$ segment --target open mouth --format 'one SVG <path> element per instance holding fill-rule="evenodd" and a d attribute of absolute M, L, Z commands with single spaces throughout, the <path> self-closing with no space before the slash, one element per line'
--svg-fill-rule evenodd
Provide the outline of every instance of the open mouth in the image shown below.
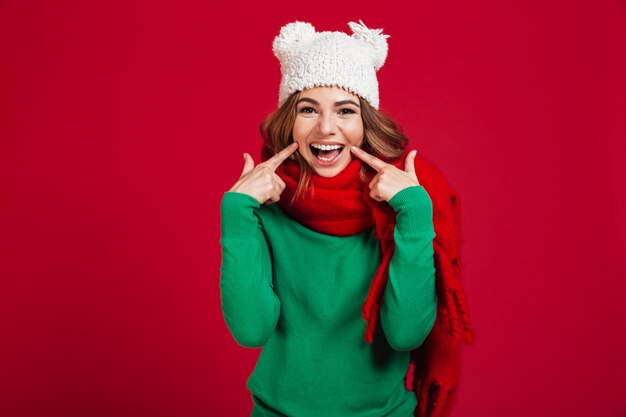
<path fill-rule="evenodd" d="M 329 162 L 333 160 L 338 157 L 341 153 L 345 145 L 335 144 L 326 145 L 314 143 L 309 146 L 313 154 L 320 160 L 325 162 Z"/>

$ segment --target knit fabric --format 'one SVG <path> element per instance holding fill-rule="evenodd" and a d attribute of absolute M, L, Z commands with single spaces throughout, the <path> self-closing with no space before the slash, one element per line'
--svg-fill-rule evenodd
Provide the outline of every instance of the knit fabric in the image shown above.
<path fill-rule="evenodd" d="M 423 187 L 415 186 L 399 192 L 389 203 L 398 216 L 395 232 L 397 248 L 392 261 L 379 328 L 371 344 L 362 340 L 365 324 L 361 317 L 361 305 L 369 290 L 370 282 L 380 262 L 379 243 L 372 228 L 347 236 L 318 233 L 287 215 L 278 205 L 262 206 L 251 196 L 229 191 L 222 200 L 222 275 L 220 283 L 224 316 L 231 332 L 237 341 L 244 346 L 263 346 L 258 362 L 246 385 L 253 395 L 255 409 L 253 416 L 317 416 L 375 416 L 406 417 L 412 414 L 417 404 L 415 395 L 405 387 L 404 378 L 410 362 L 410 351 L 422 343 L 433 325 L 437 303 L 434 282 L 432 204 Z"/>
<path fill-rule="evenodd" d="M 351 36 L 342 32 L 317 32 L 310 23 L 296 21 L 283 26 L 273 42 L 273 52 L 280 62 L 282 77 L 279 89 L 279 107 L 294 92 L 317 86 L 335 86 L 340 87 L 367 100 L 374 108 L 379 109 L 379 98 L 376 72 L 383 66 L 388 52 L 387 35 L 382 35 L 382 29 L 369 29 L 360 20 L 360 24 L 353 22 L 348 23 L 353 32 Z"/>
<path fill-rule="evenodd" d="M 422 346 L 412 352 L 411 363 L 406 375 L 406 387 L 414 391 L 419 398 L 418 416 L 447 416 L 451 411 L 459 379 L 461 343 L 472 344 L 475 336 L 470 324 L 469 313 L 460 282 L 460 215 L 459 196 L 450 186 L 440 171 L 418 154 L 415 158 L 415 171 L 420 183 L 432 198 L 433 206 L 433 218 L 436 235 L 433 245 L 437 279 L 436 286 L 438 300 L 437 317 L 433 330 Z M 364 319 L 368 321 L 365 338 L 370 341 L 378 319 L 383 291 L 387 282 L 388 264 L 394 250 L 392 231 L 395 222 L 393 211 L 383 202 L 377 204 L 370 198 L 366 186 L 360 196 L 370 208 L 374 226 L 381 243 L 382 260 L 363 306 Z M 360 161 L 354 161 L 335 178 L 313 177 L 323 187 L 326 182 L 346 181 L 346 177 L 355 178 L 355 165 L 359 165 Z M 286 196 L 294 188 L 293 172 L 289 173 L 295 162 L 287 160 L 275 171 L 287 183 Z M 334 209 L 360 204 L 354 201 L 356 195 L 346 186 L 346 194 L 332 196 Z M 391 163 L 400 169 L 406 158 L 406 153 Z M 307 209 L 302 204 L 299 211 L 291 210 L 297 218 L 302 218 Z M 265 146 L 262 152 L 263 161 L 272 156 Z M 324 215 L 323 204 L 314 210 L 319 215 Z M 281 199 L 278 203 L 287 208 L 285 200 Z M 307 217 L 314 217 L 314 213 L 309 213 Z M 347 221 L 350 215 L 343 218 Z M 335 217 L 342 216 L 336 213 Z"/>

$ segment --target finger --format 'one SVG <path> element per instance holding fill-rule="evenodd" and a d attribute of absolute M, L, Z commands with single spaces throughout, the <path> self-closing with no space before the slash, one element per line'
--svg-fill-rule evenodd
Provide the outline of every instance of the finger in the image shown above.
<path fill-rule="evenodd" d="M 368 185 L 369 189 L 372 190 L 375 185 L 377 185 L 380 179 L 380 175 L 376 175 L 370 182 Z"/>
<path fill-rule="evenodd" d="M 373 168 L 378 172 L 379 171 L 388 164 L 376 157 L 355 146 L 351 146 L 351 150 L 353 154 Z"/>
<path fill-rule="evenodd" d="M 414 151 L 409 152 L 405 160 L 405 172 L 415 174 L 415 167 L 414 162 L 416 154 L 416 150 L 412 150 Z"/>
<path fill-rule="evenodd" d="M 244 159 L 244 166 L 241 175 L 242 176 L 253 170 L 254 166 L 254 162 L 252 157 L 247 153 L 243 153 Z"/>
<path fill-rule="evenodd" d="M 273 189 L 279 196 L 282 192 L 281 186 L 277 181 L 273 179 L 272 181 Z"/>
<path fill-rule="evenodd" d="M 280 193 L 278 193 L 278 191 L 274 189 L 269 193 L 269 197 L 268 198 L 264 203 L 268 205 L 277 202 L 280 200 Z"/>
<path fill-rule="evenodd" d="M 372 190 L 369 195 L 370 195 L 371 198 L 377 201 L 381 201 L 384 199 L 378 194 L 378 190 Z"/>
<path fill-rule="evenodd" d="M 280 188 L 280 192 L 282 193 L 282 191 L 286 188 L 286 184 L 284 182 L 278 175 L 274 174 L 274 178 L 276 182 Z"/>
<path fill-rule="evenodd" d="M 266 165 L 270 167 L 272 170 L 276 170 L 280 164 L 292 154 L 298 147 L 297 142 L 294 142 L 276 154 L 271 158 L 266 161 Z"/>

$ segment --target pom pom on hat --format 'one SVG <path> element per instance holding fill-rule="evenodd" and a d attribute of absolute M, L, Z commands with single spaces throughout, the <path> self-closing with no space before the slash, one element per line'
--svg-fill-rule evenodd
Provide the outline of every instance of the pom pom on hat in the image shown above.
<path fill-rule="evenodd" d="M 278 36 L 274 39 L 273 46 L 273 53 L 281 60 L 298 51 L 308 41 L 312 40 L 315 33 L 315 28 L 309 23 L 297 21 L 296 22 L 290 23 L 282 27 Z"/>
<path fill-rule="evenodd" d="M 353 32 L 352 38 L 361 39 L 371 45 L 373 50 L 372 55 L 372 59 L 376 70 L 380 69 L 383 65 L 386 59 L 388 52 L 388 44 L 386 39 L 390 36 L 382 34 L 382 29 L 370 29 L 366 27 L 362 20 L 359 20 L 360 24 L 353 22 L 348 23 Z"/>
<path fill-rule="evenodd" d="M 376 73 L 384 64 L 388 53 L 387 35 L 382 34 L 382 29 L 369 29 L 360 19 L 359 23 L 351 22 L 347 23 L 353 32 L 351 36 L 342 32 L 317 32 L 311 23 L 296 21 L 283 26 L 273 42 L 273 53 L 280 60 L 282 77 L 279 92 L 279 107 L 294 92 L 317 86 L 335 86 L 343 88 L 365 99 L 375 108 L 379 109 L 378 85 Z"/>

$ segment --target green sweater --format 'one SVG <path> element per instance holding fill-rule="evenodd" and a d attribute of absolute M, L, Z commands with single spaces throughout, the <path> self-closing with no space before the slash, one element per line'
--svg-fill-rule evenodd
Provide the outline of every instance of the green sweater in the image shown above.
<path fill-rule="evenodd" d="M 222 259 L 220 285 L 221 305 L 226 323 L 235 340 L 244 347 L 263 347 L 255 368 L 246 383 L 255 405 L 252 416 L 329 417 L 358 417 L 373 416 L 411 417 L 416 404 L 415 395 L 404 387 L 404 378 L 410 362 L 410 351 L 421 345 L 433 326 L 436 314 L 435 273 L 432 241 L 435 236 L 432 218 L 432 202 L 423 186 L 412 186 L 397 193 L 389 202 L 396 212 L 395 251 L 389 267 L 389 277 L 381 307 L 379 324 L 372 345 L 364 341 L 365 322 L 361 316 L 361 309 L 380 261 L 379 243 L 372 229 L 347 237 L 327 235 L 309 229 L 287 215 L 277 204 L 262 207 L 253 197 L 237 192 L 226 192 L 221 203 Z"/>

